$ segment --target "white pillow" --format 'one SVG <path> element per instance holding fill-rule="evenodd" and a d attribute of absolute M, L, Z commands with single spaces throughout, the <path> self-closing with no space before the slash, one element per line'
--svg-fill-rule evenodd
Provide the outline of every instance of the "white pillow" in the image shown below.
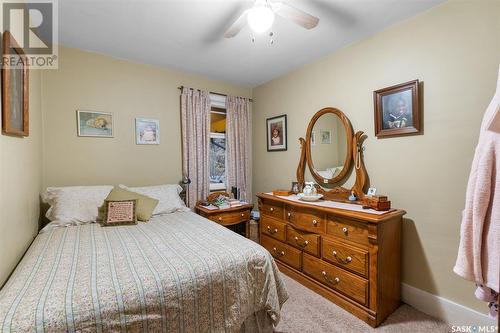
<path fill-rule="evenodd" d="M 49 187 L 42 195 L 42 200 L 51 206 L 46 213 L 46 217 L 51 221 L 57 221 L 61 225 L 72 225 L 95 222 L 98 215 L 98 209 L 103 203 L 114 186 L 71 186 L 69 187 Z"/>
<path fill-rule="evenodd" d="M 128 187 L 124 185 L 119 185 L 120 187 L 128 190 L 134 192 L 159 200 L 158 204 L 153 211 L 153 215 L 165 214 L 174 212 L 179 211 L 189 211 L 184 202 L 179 195 L 182 191 L 182 187 L 180 185 L 170 184 L 164 185 L 150 186 L 140 187 Z"/>

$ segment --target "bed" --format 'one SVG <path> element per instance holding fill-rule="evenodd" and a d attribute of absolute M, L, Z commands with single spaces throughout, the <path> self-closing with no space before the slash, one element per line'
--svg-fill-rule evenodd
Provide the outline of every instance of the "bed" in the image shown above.
<path fill-rule="evenodd" d="M 259 332 L 272 331 L 272 325 L 279 321 L 281 307 L 288 297 L 282 278 L 271 255 L 261 246 L 189 211 L 156 216 L 148 222 L 129 226 L 103 227 L 96 223 L 48 229 L 38 235 L 0 294 L 0 332 L 7 332 L 139 332 Z"/>

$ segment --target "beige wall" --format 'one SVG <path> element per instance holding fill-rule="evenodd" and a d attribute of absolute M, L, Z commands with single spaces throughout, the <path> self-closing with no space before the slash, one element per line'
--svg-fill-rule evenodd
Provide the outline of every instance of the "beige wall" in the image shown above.
<path fill-rule="evenodd" d="M 133 185 L 145 185 L 165 183 L 177 183 L 181 178 L 180 100 L 180 92 L 176 87 L 183 85 L 223 93 L 247 97 L 251 97 L 251 89 L 234 86 L 166 69 L 131 62 L 74 49 L 61 48 L 59 58 L 59 70 L 43 72 L 42 86 L 44 117 L 44 186 L 53 186 L 86 184 L 112 184 L 123 183 Z M 114 113 L 114 138 L 90 138 L 77 136 L 76 109 L 94 110 Z M 149 146 L 135 145 L 135 117 L 160 119 L 161 144 Z"/>
<path fill-rule="evenodd" d="M 339 107 L 350 119 L 355 130 L 364 130 L 369 137 L 366 143 L 366 165 L 373 185 L 391 198 L 393 206 L 407 210 L 403 236 L 403 282 L 484 312 L 485 304 L 474 300 L 473 285 L 457 277 L 452 271 L 457 252 L 461 214 L 463 208 L 466 185 L 482 115 L 494 92 L 500 59 L 500 1 L 450 1 L 392 27 L 374 36 L 254 89 L 254 192 L 268 191 L 277 188 L 288 188 L 295 175 L 299 154 L 298 137 L 304 136 L 308 121 L 317 110 L 327 106 Z M 372 91 L 414 79 L 423 81 L 424 135 L 377 140 L 374 135 Z M 265 118 L 281 114 L 288 114 L 288 152 L 266 152 Z"/>
<path fill-rule="evenodd" d="M 14 268 L 35 236 L 38 230 L 39 204 L 39 196 L 42 186 L 42 131 L 40 70 L 30 70 L 30 97 L 29 101 L 30 107 L 30 137 L 22 138 L 0 135 L 0 264 L 0 285 L 1 287 Z"/>

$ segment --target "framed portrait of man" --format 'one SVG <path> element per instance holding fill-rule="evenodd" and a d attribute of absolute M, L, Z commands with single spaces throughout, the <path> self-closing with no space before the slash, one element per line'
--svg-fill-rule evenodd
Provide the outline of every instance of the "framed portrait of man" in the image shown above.
<path fill-rule="evenodd" d="M 374 92 L 375 123 L 375 134 L 378 138 L 385 137 L 390 137 L 402 135 L 412 135 L 421 133 L 420 114 L 420 104 L 419 81 L 416 80 L 381 89 Z"/>

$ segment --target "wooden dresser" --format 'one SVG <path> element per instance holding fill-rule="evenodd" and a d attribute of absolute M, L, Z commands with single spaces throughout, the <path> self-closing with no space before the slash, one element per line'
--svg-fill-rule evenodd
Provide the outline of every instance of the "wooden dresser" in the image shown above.
<path fill-rule="evenodd" d="M 392 210 L 380 215 L 317 206 L 289 200 L 269 194 L 258 194 L 261 216 L 260 227 L 261 243 L 275 258 L 281 271 L 307 287 L 322 295 L 374 327 L 378 325 L 400 305 L 400 296 L 401 220 L 405 212 L 401 210 Z"/>

